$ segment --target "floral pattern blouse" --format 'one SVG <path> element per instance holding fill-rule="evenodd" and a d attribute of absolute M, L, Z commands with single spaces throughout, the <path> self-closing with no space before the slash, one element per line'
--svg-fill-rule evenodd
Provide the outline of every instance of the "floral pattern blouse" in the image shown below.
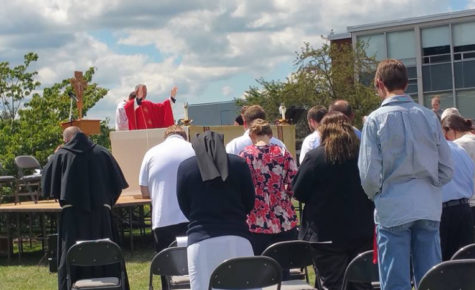
<path fill-rule="evenodd" d="M 272 145 L 257 146 L 253 145 L 247 146 L 239 155 L 245 159 L 250 169 L 255 189 L 256 196 L 254 208 L 248 216 L 247 221 L 250 231 L 255 233 L 274 234 L 290 230 L 297 226 L 297 217 L 293 206 L 291 200 L 293 193 L 291 189 L 291 182 L 297 171 L 297 167 L 295 162 L 290 153 L 276 145 Z"/>

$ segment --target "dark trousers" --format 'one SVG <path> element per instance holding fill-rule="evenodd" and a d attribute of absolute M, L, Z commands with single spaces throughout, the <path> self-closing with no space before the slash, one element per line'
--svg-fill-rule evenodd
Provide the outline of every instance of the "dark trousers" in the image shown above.
<path fill-rule="evenodd" d="M 354 257 L 363 252 L 372 249 L 372 241 L 370 240 L 360 245 L 354 245 L 346 247 L 333 245 L 314 245 L 314 265 L 319 276 L 315 278 L 320 279 L 320 283 L 325 290 L 340 290 L 341 288 L 345 271 L 348 265 Z M 347 289 L 372 289 L 371 284 L 369 283 L 349 283 Z"/>
<path fill-rule="evenodd" d="M 473 227 L 472 212 L 470 206 L 467 204 L 461 204 L 443 208 L 440 226 L 440 235 L 442 258 L 445 261 L 450 259 L 457 250 L 466 245 L 473 243 Z"/>
<path fill-rule="evenodd" d="M 186 236 L 186 232 L 188 223 L 179 223 L 181 224 L 169 225 L 171 226 L 160 227 L 153 229 L 154 243 L 155 249 L 157 253 L 168 247 L 175 240 L 177 236 Z"/>
<path fill-rule="evenodd" d="M 277 242 L 292 240 L 296 240 L 298 233 L 296 227 L 291 230 L 275 234 L 269 234 L 251 233 L 251 242 L 253 249 L 255 255 L 259 255 L 269 246 Z"/>

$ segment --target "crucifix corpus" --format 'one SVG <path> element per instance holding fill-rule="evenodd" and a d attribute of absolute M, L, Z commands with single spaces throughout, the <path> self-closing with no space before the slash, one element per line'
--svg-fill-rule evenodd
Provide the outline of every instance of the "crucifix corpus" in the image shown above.
<path fill-rule="evenodd" d="M 100 120 L 94 120 L 82 119 L 83 99 L 83 95 L 84 91 L 87 87 L 87 81 L 83 78 L 83 73 L 79 71 L 74 71 L 74 77 L 70 79 L 70 82 L 74 92 L 75 97 L 71 95 L 72 99 L 76 99 L 76 103 L 78 111 L 78 120 L 73 120 L 70 112 L 70 121 L 61 123 L 62 128 L 64 129 L 71 126 L 76 126 L 80 128 L 87 135 L 101 134 L 100 127 Z M 71 104 L 71 112 L 72 110 L 72 102 Z"/>
<path fill-rule="evenodd" d="M 73 89 L 75 93 L 77 99 L 78 119 L 81 120 L 82 118 L 83 98 L 83 93 L 84 91 L 87 87 L 87 82 L 83 77 L 83 73 L 80 71 L 75 71 L 74 73 L 74 77 L 70 79 L 70 82 Z"/>

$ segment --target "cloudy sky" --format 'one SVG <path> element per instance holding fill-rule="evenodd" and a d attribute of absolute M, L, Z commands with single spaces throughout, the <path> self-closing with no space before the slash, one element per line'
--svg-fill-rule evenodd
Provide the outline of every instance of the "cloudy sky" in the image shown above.
<path fill-rule="evenodd" d="M 101 86 L 109 89 L 109 93 L 88 114 L 88 118 L 110 118 L 113 122 L 116 104 L 126 96 L 139 82 L 148 85 L 149 99 L 155 102 L 165 99 L 174 85 L 178 86 L 177 104 L 174 105 L 175 117 L 182 117 L 184 100 L 192 104 L 230 100 L 240 97 L 249 86 L 256 85 L 255 79 L 262 77 L 267 80 L 282 80 L 295 69 L 293 63 L 295 52 L 307 41 L 317 48 L 323 41 L 320 35 L 327 35 L 333 29 L 336 33 L 345 32 L 347 26 L 475 8 L 475 0 L 252 0 L 138 0 L 134 1 L 118 0 L 0 0 L 0 61 L 8 61 L 13 65 L 21 63 L 24 54 L 31 51 L 39 53 L 39 60 L 33 67 L 39 74 L 38 79 L 44 87 L 72 76 L 75 70 L 83 71 L 92 66 L 98 69 L 93 80 Z"/>

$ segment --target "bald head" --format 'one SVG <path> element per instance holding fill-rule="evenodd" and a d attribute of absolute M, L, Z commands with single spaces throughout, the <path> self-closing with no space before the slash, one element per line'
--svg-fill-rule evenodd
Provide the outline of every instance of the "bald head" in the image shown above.
<path fill-rule="evenodd" d="M 336 111 L 340 112 L 346 115 L 351 121 L 354 117 L 354 115 L 352 111 L 351 105 L 345 100 L 337 100 L 332 104 L 331 104 L 329 108 L 329 112 Z"/>
<path fill-rule="evenodd" d="M 67 143 L 75 137 L 77 133 L 82 132 L 79 127 L 73 126 L 71 126 L 67 128 L 63 131 L 63 139 L 64 143 Z"/>

